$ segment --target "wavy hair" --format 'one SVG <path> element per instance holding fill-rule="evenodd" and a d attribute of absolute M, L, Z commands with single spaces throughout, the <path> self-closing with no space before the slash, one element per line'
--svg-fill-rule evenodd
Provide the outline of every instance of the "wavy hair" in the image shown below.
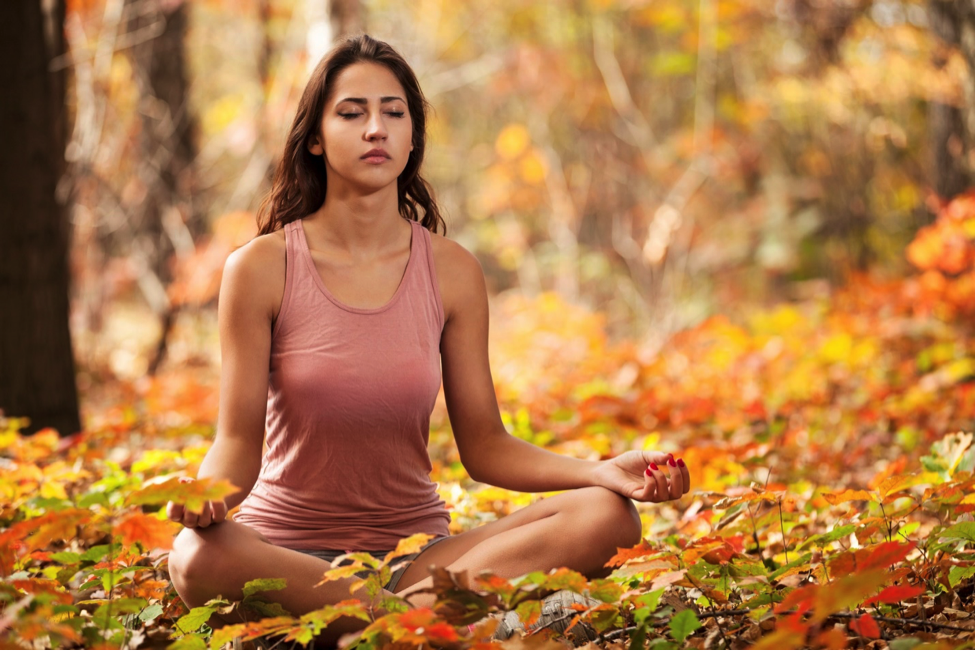
<path fill-rule="evenodd" d="M 426 118 L 429 107 L 413 71 L 404 59 L 388 44 L 364 34 L 349 38 L 325 55 L 316 67 L 301 96 L 294 121 L 288 134 L 282 158 L 277 166 L 271 189 L 263 201 L 257 213 L 257 223 L 260 236 L 282 228 L 286 224 L 309 215 L 323 204 L 327 192 L 326 169 L 322 157 L 314 155 L 306 148 L 311 138 L 318 135 L 323 112 L 337 77 L 343 70 L 356 63 L 369 62 L 383 65 L 394 74 L 404 89 L 413 127 L 411 152 L 406 167 L 398 178 L 398 211 L 405 219 L 419 222 L 431 232 L 446 232 L 446 225 L 429 183 L 421 177 L 419 171 L 424 157 L 426 134 Z"/>

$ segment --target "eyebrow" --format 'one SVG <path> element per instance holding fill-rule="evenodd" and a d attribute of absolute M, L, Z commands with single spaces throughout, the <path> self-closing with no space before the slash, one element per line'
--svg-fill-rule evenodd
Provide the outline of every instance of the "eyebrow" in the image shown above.
<path fill-rule="evenodd" d="M 369 101 L 365 98 L 355 97 L 348 97 L 339 101 L 339 103 L 344 102 L 350 102 L 361 105 L 367 105 Z M 380 98 L 380 103 L 386 103 L 398 100 L 406 102 L 401 98 L 397 96 L 384 96 Z"/>

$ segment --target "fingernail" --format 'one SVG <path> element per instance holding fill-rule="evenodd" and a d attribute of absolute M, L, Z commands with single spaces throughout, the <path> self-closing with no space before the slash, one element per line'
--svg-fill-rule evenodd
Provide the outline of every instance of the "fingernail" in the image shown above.
<path fill-rule="evenodd" d="M 645 471 L 645 475 L 649 477 L 650 476 L 651 476 L 650 468 L 647 468 Z"/>
<path fill-rule="evenodd" d="M 674 458 L 672 453 L 668 453 L 668 458 L 672 460 Z"/>
<path fill-rule="evenodd" d="M 668 460 L 668 464 L 672 467 L 677 467 L 675 462 L 673 458 L 671 458 Z"/>
<path fill-rule="evenodd" d="M 683 459 L 678 459 L 677 461 L 677 465 L 683 468 L 684 467 L 686 467 L 684 462 Z"/>
<path fill-rule="evenodd" d="M 658 466 L 654 463 L 651 463 L 650 466 L 651 469 L 655 471 L 657 471 L 659 470 Z"/>

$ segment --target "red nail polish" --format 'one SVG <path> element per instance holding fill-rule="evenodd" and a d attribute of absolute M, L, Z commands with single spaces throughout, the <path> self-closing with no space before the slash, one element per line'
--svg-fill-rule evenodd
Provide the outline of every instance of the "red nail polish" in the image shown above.
<path fill-rule="evenodd" d="M 654 463 L 651 463 L 650 466 L 651 469 L 655 471 L 657 471 L 659 470 L 658 466 Z"/>
<path fill-rule="evenodd" d="M 647 468 L 645 471 L 645 475 L 649 477 L 651 474 L 650 468 Z"/>
<path fill-rule="evenodd" d="M 668 453 L 668 458 L 672 460 L 673 459 L 674 459 L 673 455 L 672 453 Z"/>
<path fill-rule="evenodd" d="M 672 467 L 677 467 L 675 462 L 673 458 L 671 458 L 670 460 L 669 458 L 668 464 Z"/>
<path fill-rule="evenodd" d="M 677 461 L 677 465 L 680 467 L 686 467 L 684 462 L 683 459 L 678 459 Z"/>

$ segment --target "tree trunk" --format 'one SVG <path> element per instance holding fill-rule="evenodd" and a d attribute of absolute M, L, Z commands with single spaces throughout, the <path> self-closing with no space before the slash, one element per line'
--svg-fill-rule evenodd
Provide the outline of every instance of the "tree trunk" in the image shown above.
<path fill-rule="evenodd" d="M 975 72 L 975 39 L 973 35 L 975 20 L 970 0 L 929 0 L 929 14 L 932 32 L 949 47 L 960 48 L 965 56 L 970 71 L 968 87 L 964 94 L 966 109 L 933 100 L 929 105 L 929 122 L 933 183 L 936 193 L 944 199 L 949 199 L 965 190 L 971 183 L 971 171 L 966 161 L 968 153 L 971 149 L 971 134 L 975 132 L 975 124 L 966 124 L 966 115 L 974 110 L 975 90 L 972 86 L 971 72 Z M 934 64 L 940 67 L 946 64 L 947 60 L 943 53 L 938 53 Z"/>
<path fill-rule="evenodd" d="M 64 154 L 67 123 L 64 107 L 65 70 L 50 71 L 50 61 L 64 53 L 64 0 L 19 0 L 0 3 L 0 55 L 6 63 L 0 68 L 0 84 L 5 98 L 0 102 L 0 125 L 4 146 L 0 148 L 0 362 L 0 407 L 7 416 L 27 416 L 32 420 L 26 430 L 29 434 L 45 427 L 55 427 L 63 437 L 81 431 L 69 322 L 69 225 L 63 199 L 68 194 L 60 184 L 65 167 Z"/>
<path fill-rule="evenodd" d="M 131 36 L 140 35 L 130 53 L 140 95 L 140 111 L 142 122 L 140 137 L 140 176 L 147 190 L 141 212 L 136 254 L 144 256 L 147 269 L 155 274 L 163 287 L 172 281 L 171 256 L 193 253 L 195 239 L 207 229 L 202 216 L 194 204 L 195 121 L 190 111 L 185 46 L 190 6 L 188 2 L 162 2 L 158 0 L 126 0 L 127 31 Z M 149 366 L 150 374 L 154 373 L 165 356 L 169 331 L 175 320 L 175 308 L 166 302 L 151 306 L 161 319 L 162 332 Z"/>

